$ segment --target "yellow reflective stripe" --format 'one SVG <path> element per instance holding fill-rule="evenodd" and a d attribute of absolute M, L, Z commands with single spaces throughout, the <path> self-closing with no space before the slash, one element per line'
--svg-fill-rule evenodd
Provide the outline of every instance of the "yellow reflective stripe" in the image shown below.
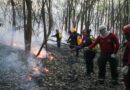
<path fill-rule="evenodd" d="M 59 33 L 59 38 L 62 38 L 62 33 Z"/>
<path fill-rule="evenodd" d="M 77 28 L 73 28 L 72 27 L 71 32 L 76 32 L 77 30 Z"/>
<path fill-rule="evenodd" d="M 80 45 L 81 45 L 82 41 L 82 40 L 81 36 L 77 36 L 77 44 Z"/>

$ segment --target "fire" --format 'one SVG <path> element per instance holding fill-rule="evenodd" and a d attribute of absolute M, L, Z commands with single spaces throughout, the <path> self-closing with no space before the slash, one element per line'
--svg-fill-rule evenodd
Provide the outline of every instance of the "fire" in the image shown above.
<path fill-rule="evenodd" d="M 31 75 L 27 75 L 27 80 L 31 81 L 32 80 L 32 76 Z"/>
<path fill-rule="evenodd" d="M 38 72 L 39 71 L 39 67 L 36 66 L 31 69 L 35 72 Z"/>
<path fill-rule="evenodd" d="M 29 80 L 29 81 L 33 79 L 33 77 L 38 77 L 42 72 L 41 73 L 41 68 L 37 66 L 33 66 L 35 67 L 32 67 L 32 69 L 29 74 L 28 76 L 27 74 L 27 80 Z"/>
<path fill-rule="evenodd" d="M 38 75 L 42 72 L 40 72 L 40 68 L 37 66 L 36 66 L 32 68 L 32 74 L 34 75 Z"/>
<path fill-rule="evenodd" d="M 54 60 L 55 57 L 54 56 L 50 51 L 48 54 L 48 58 L 50 61 Z"/>
<path fill-rule="evenodd" d="M 46 67 L 45 69 L 44 67 L 43 72 L 47 74 L 49 71 Z"/>
<path fill-rule="evenodd" d="M 50 55 L 49 57 L 48 55 L 48 58 L 51 62 L 54 58 L 54 57 Z"/>
<path fill-rule="evenodd" d="M 51 55 L 49 60 L 53 60 L 55 58 L 52 56 Z"/>
<path fill-rule="evenodd" d="M 43 49 L 37 57 L 40 58 L 47 58 L 51 61 L 54 60 L 55 56 L 50 52 L 47 53 L 44 49 L 44 52 Z M 33 54 L 36 55 L 39 49 L 35 48 L 33 48 L 32 51 Z"/>
<path fill-rule="evenodd" d="M 47 56 L 47 52 L 42 50 L 38 56 L 36 57 L 41 58 L 46 58 Z M 33 47 L 32 52 L 35 56 L 36 54 L 37 56 L 37 54 L 39 50 L 40 49 L 34 48 Z"/>

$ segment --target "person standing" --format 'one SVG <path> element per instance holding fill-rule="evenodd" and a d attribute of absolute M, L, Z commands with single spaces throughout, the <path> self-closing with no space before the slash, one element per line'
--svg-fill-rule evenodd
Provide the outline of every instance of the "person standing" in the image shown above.
<path fill-rule="evenodd" d="M 130 90 L 130 24 L 126 25 L 125 25 L 122 30 L 124 34 L 125 38 L 127 41 L 125 44 L 125 49 L 123 57 L 123 66 L 122 71 L 124 75 L 124 81 L 126 88 L 125 90 Z"/>
<path fill-rule="evenodd" d="M 69 48 L 70 46 L 70 49 L 75 51 L 76 53 L 76 55 L 74 56 L 79 57 L 79 49 L 75 49 L 75 47 L 79 46 L 81 43 L 82 38 L 80 34 L 78 33 L 77 32 L 76 22 L 74 20 L 73 22 L 73 26 L 71 30 L 69 32 L 70 35 L 67 41 L 67 43 L 70 43 Z"/>
<path fill-rule="evenodd" d="M 91 74 L 95 72 L 94 71 L 93 68 L 94 70 L 93 66 L 94 68 L 93 62 L 94 56 L 95 58 L 96 52 L 92 49 L 87 49 L 89 50 L 84 50 L 84 56 L 86 67 L 86 75 L 89 77 L 91 77 Z M 82 45 L 80 46 L 85 47 L 86 47 L 92 44 L 92 40 L 90 36 L 91 29 L 86 29 L 88 30 L 84 30 L 83 33 Z"/>
<path fill-rule="evenodd" d="M 61 46 L 61 42 L 62 36 L 58 29 L 56 29 L 56 34 L 54 35 L 52 35 L 52 37 L 56 37 L 57 41 L 57 47 L 60 48 Z"/>
<path fill-rule="evenodd" d="M 94 42 L 95 43 L 93 43 L 87 47 L 87 49 L 91 49 L 95 47 L 98 43 L 100 47 L 100 55 L 98 59 L 98 69 L 99 67 L 98 76 L 99 80 L 97 81 L 101 84 L 104 84 L 106 69 L 106 65 L 108 61 L 110 65 L 111 74 L 112 78 L 112 84 L 114 85 L 118 84 L 118 70 L 117 72 L 118 60 L 116 58 L 116 54 L 119 48 L 119 43 L 118 39 L 115 34 L 111 33 L 107 31 L 106 26 L 102 25 L 101 25 L 98 30 L 99 30 L 100 36 L 98 36 Z"/>

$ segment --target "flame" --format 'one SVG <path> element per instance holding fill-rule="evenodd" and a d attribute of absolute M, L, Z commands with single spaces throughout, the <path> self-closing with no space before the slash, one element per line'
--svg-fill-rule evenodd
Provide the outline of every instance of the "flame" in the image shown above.
<path fill-rule="evenodd" d="M 42 50 L 38 56 L 36 57 L 41 58 L 46 58 L 47 56 L 47 52 Z M 32 52 L 35 56 L 36 54 L 37 56 L 37 54 L 39 50 L 40 49 L 34 48 L 33 47 Z"/>
<path fill-rule="evenodd" d="M 33 68 L 32 66 L 32 71 L 28 74 L 26 78 L 27 78 L 27 80 L 31 81 L 33 76 L 37 76 L 41 74 L 40 67 L 36 66 L 34 66 Z"/>
<path fill-rule="evenodd" d="M 48 58 L 50 61 L 54 60 L 54 57 L 53 56 L 49 56 Z"/>
<path fill-rule="evenodd" d="M 32 74 L 35 75 L 39 75 L 41 72 L 39 67 L 37 66 L 36 66 L 32 68 Z"/>
<path fill-rule="evenodd" d="M 40 58 L 49 58 L 47 59 L 51 61 L 54 60 L 55 56 L 54 54 L 50 52 L 47 52 L 44 50 L 43 49 L 37 57 Z M 37 53 L 39 49 L 35 48 L 33 48 L 32 51 L 33 54 L 36 55 L 37 55 Z"/>
<path fill-rule="evenodd" d="M 49 71 L 46 67 L 43 69 L 43 72 L 47 74 Z"/>
<path fill-rule="evenodd" d="M 27 80 L 31 81 L 32 80 L 32 76 L 31 75 L 27 75 Z"/>
<path fill-rule="evenodd" d="M 55 57 L 54 56 L 50 51 L 48 54 L 48 58 L 50 61 L 54 60 Z"/>
<path fill-rule="evenodd" d="M 32 68 L 32 71 L 37 72 L 38 72 L 40 68 L 36 66 Z"/>

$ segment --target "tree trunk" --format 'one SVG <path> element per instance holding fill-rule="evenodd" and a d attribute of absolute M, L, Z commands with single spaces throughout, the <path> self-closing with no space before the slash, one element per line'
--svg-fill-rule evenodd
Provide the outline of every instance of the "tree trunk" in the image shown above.
<path fill-rule="evenodd" d="M 39 55 L 41 51 L 45 44 L 46 52 L 47 50 L 47 40 L 51 32 L 51 29 L 53 25 L 53 21 L 51 9 L 52 7 L 51 0 L 43 0 L 42 5 L 42 11 L 41 9 L 43 23 L 44 25 L 44 37 L 43 42 L 36 56 L 38 56 Z M 46 25 L 46 21 L 45 17 L 46 19 L 45 12 L 45 4 L 47 4 L 48 13 L 49 17 L 49 22 L 48 33 L 47 31 Z M 50 2 L 47 2 L 48 1 Z"/>
<path fill-rule="evenodd" d="M 32 1 L 30 0 L 25 0 L 27 8 L 27 12 L 28 10 L 27 15 L 27 25 L 25 27 L 25 32 L 24 30 L 25 34 L 25 50 L 28 54 L 30 52 L 31 48 L 31 44 L 32 30 Z"/>
<path fill-rule="evenodd" d="M 16 23 L 16 19 L 14 18 L 16 18 L 15 5 L 14 1 L 12 0 L 11 0 L 12 10 L 13 13 L 12 16 L 13 21 L 12 26 L 12 33 L 11 46 L 13 46 L 14 38 L 15 29 Z"/>

